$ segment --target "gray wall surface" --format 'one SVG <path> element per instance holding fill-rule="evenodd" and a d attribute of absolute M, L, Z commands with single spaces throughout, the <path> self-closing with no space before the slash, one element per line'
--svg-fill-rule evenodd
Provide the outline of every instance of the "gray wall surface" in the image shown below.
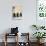
<path fill-rule="evenodd" d="M 2 34 L 6 32 L 10 32 L 10 29 L 9 28 L 13 27 L 17 27 L 15 26 L 19 27 L 19 32 L 26 32 L 24 33 L 29 32 L 30 33 L 30 37 L 32 37 L 32 34 L 34 31 L 33 32 L 30 26 L 33 24 L 36 24 L 36 0 L 0 0 L 0 34 Z M 22 11 L 23 15 L 22 20 L 13 20 L 12 17 L 12 6 L 17 4 L 21 4 L 23 7 L 23 13 Z M 0 36 L 0 38 L 1 38 L 1 37 Z"/>

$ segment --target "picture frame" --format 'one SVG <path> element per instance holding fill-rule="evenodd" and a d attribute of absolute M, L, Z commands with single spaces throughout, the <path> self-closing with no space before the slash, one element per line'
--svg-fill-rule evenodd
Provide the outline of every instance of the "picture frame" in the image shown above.
<path fill-rule="evenodd" d="M 21 20 L 22 18 L 22 8 L 21 7 L 17 5 L 18 6 L 13 6 L 12 9 L 12 18 L 14 19 L 16 19 L 19 20 L 17 19 Z"/>

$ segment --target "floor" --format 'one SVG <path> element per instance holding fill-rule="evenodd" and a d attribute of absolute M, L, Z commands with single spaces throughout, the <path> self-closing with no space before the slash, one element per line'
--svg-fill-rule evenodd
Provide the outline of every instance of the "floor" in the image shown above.
<path fill-rule="evenodd" d="M 8 45 L 6 46 L 15 46 L 15 43 L 8 43 Z M 29 43 L 32 45 L 29 46 L 37 46 L 37 43 L 31 42 L 33 43 Z M 3 41 L 2 44 L 0 41 L 0 46 L 4 46 L 4 45 Z M 45 44 L 40 46 L 46 46 L 46 43 L 43 43 Z M 24 46 L 26 45 L 22 45 L 20 46 Z"/>

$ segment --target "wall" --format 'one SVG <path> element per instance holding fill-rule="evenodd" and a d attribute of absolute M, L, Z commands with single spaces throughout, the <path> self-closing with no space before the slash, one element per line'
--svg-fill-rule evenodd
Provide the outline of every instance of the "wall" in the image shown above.
<path fill-rule="evenodd" d="M 36 24 L 36 0 L 1 0 L 0 3 L 0 34 L 2 34 L 6 32 L 10 32 L 9 28 L 18 26 L 19 28 L 19 32 L 30 32 L 30 36 L 32 37 L 32 34 L 34 31 L 33 32 L 30 26 L 33 24 Z M 23 8 L 23 15 L 22 20 L 13 20 L 12 17 L 12 6 L 17 4 L 22 4 Z"/>

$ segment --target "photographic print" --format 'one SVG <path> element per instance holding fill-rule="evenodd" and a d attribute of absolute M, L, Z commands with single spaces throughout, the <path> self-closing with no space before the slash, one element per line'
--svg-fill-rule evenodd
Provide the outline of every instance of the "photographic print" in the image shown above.
<path fill-rule="evenodd" d="M 15 6 L 13 6 L 12 9 L 12 18 L 16 18 L 14 19 L 18 18 L 17 19 L 22 17 L 22 7 L 19 5 Z"/>

